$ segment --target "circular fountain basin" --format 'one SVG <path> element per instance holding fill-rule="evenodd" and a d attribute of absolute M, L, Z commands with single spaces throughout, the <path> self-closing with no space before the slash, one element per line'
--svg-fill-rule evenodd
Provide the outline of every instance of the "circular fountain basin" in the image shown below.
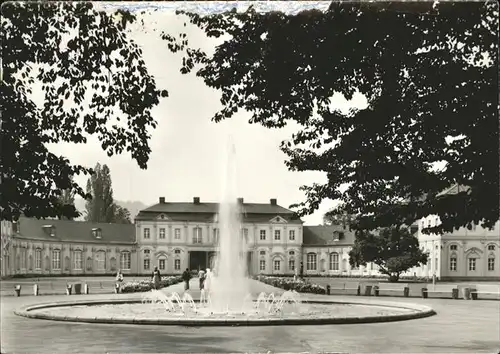
<path fill-rule="evenodd" d="M 285 311 L 273 314 L 250 311 L 243 313 L 235 311 L 228 313 L 213 313 L 206 309 L 200 307 L 196 313 L 189 310 L 184 313 L 180 312 L 169 312 L 160 304 L 144 303 L 138 299 L 79 301 L 50 303 L 27 306 L 15 312 L 17 315 L 31 318 L 73 322 L 160 325 L 206 326 L 255 326 L 278 325 L 346 324 L 400 321 L 421 318 L 431 316 L 436 313 L 430 307 L 418 304 L 375 301 L 361 301 L 357 299 L 353 299 L 348 302 L 324 301 L 302 301 L 300 308 L 296 310 Z"/>

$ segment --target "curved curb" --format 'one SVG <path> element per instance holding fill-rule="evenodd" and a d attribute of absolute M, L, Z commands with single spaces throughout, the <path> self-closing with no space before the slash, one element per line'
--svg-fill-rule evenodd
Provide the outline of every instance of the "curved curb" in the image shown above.
<path fill-rule="evenodd" d="M 168 319 L 146 318 L 117 318 L 65 316 L 52 315 L 33 312 L 42 309 L 56 307 L 116 304 L 137 303 L 141 303 L 142 299 L 122 299 L 106 300 L 90 300 L 57 302 L 33 305 L 26 306 L 13 312 L 17 315 L 28 318 L 61 321 L 85 323 L 118 324 L 147 325 L 184 326 L 260 326 L 283 325 L 315 325 L 338 324 L 350 324 L 373 323 L 402 321 L 433 316 L 437 313 L 428 306 L 410 303 L 400 303 L 376 301 L 372 301 L 368 302 L 355 299 L 343 302 L 320 300 L 305 300 L 304 303 L 328 304 L 334 305 L 337 304 L 349 304 L 371 306 L 379 306 L 393 308 L 402 308 L 412 310 L 414 312 L 383 316 L 345 317 L 319 318 L 284 318 L 262 319 L 209 319 L 201 318 L 197 319 L 189 318 L 172 318 Z"/>

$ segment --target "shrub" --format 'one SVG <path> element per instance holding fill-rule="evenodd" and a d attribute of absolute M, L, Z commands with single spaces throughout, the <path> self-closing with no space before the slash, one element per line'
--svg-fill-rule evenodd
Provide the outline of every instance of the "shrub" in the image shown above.
<path fill-rule="evenodd" d="M 326 294 L 326 288 L 322 286 L 315 284 L 310 283 L 303 280 L 294 280 L 293 278 L 285 277 L 275 277 L 259 275 L 253 278 L 255 279 L 269 285 L 286 290 L 294 290 L 300 293 Z"/>
<path fill-rule="evenodd" d="M 122 293 L 145 292 L 149 291 L 154 289 L 154 282 L 148 279 L 148 280 L 135 281 L 129 282 L 124 283 L 120 288 Z M 181 282 L 182 278 L 179 276 L 173 276 L 169 277 L 163 277 L 160 282 L 160 288 L 164 288 Z"/>

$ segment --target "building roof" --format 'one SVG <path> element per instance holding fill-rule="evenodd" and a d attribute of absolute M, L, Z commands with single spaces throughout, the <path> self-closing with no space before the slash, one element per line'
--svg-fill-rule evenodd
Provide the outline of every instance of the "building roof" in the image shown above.
<path fill-rule="evenodd" d="M 40 219 L 21 217 L 18 222 L 19 228 L 19 233 L 15 233 L 14 237 L 21 239 L 28 239 L 41 240 L 55 242 L 81 242 L 107 244 L 135 244 L 135 224 L 122 224 L 96 223 L 80 221 L 44 219 Z M 55 228 L 54 237 L 43 227 L 51 225 Z M 96 238 L 93 234 L 93 229 L 100 229 L 101 238 Z"/>
<path fill-rule="evenodd" d="M 159 203 L 140 211 L 140 213 L 145 212 L 170 213 L 209 213 L 214 214 L 219 212 L 219 203 L 207 202 L 201 202 L 197 204 L 185 202 L 165 202 L 163 203 Z M 294 212 L 281 206 L 263 203 L 242 203 L 242 212 L 248 214 L 294 214 Z"/>
<path fill-rule="evenodd" d="M 219 211 L 219 203 L 207 202 L 198 202 L 161 202 L 140 211 L 134 220 L 150 220 L 158 217 L 164 213 L 170 220 L 179 221 L 211 221 Z M 277 215 L 281 216 L 289 222 L 301 223 L 301 219 L 296 216 L 296 213 L 277 204 L 274 198 L 271 203 L 239 203 L 243 217 L 245 222 L 267 222 Z"/>
<path fill-rule="evenodd" d="M 351 246 L 354 244 L 355 236 L 355 232 L 348 229 L 344 229 L 341 225 L 320 225 L 318 226 L 303 226 L 303 246 L 333 246 L 337 245 L 346 246 Z M 343 233 L 343 237 L 339 237 L 339 241 L 334 241 L 334 233 Z"/>

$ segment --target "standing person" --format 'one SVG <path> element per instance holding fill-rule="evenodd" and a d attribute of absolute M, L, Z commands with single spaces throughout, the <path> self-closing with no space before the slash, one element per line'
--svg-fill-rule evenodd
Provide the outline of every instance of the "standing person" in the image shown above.
<path fill-rule="evenodd" d="M 120 268 L 117 272 L 116 278 L 116 282 L 120 284 L 121 283 L 122 283 L 124 279 L 123 274 L 122 275 Z"/>
<path fill-rule="evenodd" d="M 205 273 L 203 270 L 200 270 L 198 274 L 199 280 L 199 289 L 202 290 L 203 290 L 204 287 Z"/>
<path fill-rule="evenodd" d="M 300 278 L 303 279 L 304 273 L 304 267 L 303 262 L 301 262 L 300 269 Z"/>
<path fill-rule="evenodd" d="M 191 275 L 188 268 L 186 268 L 182 275 L 182 278 L 185 283 L 185 291 L 188 290 L 189 290 L 189 282 L 191 278 Z"/>
<path fill-rule="evenodd" d="M 158 267 L 155 267 L 153 272 L 152 275 L 152 280 L 154 284 L 154 287 L 157 291 L 160 287 L 161 275 L 159 269 L 158 271 Z"/>

